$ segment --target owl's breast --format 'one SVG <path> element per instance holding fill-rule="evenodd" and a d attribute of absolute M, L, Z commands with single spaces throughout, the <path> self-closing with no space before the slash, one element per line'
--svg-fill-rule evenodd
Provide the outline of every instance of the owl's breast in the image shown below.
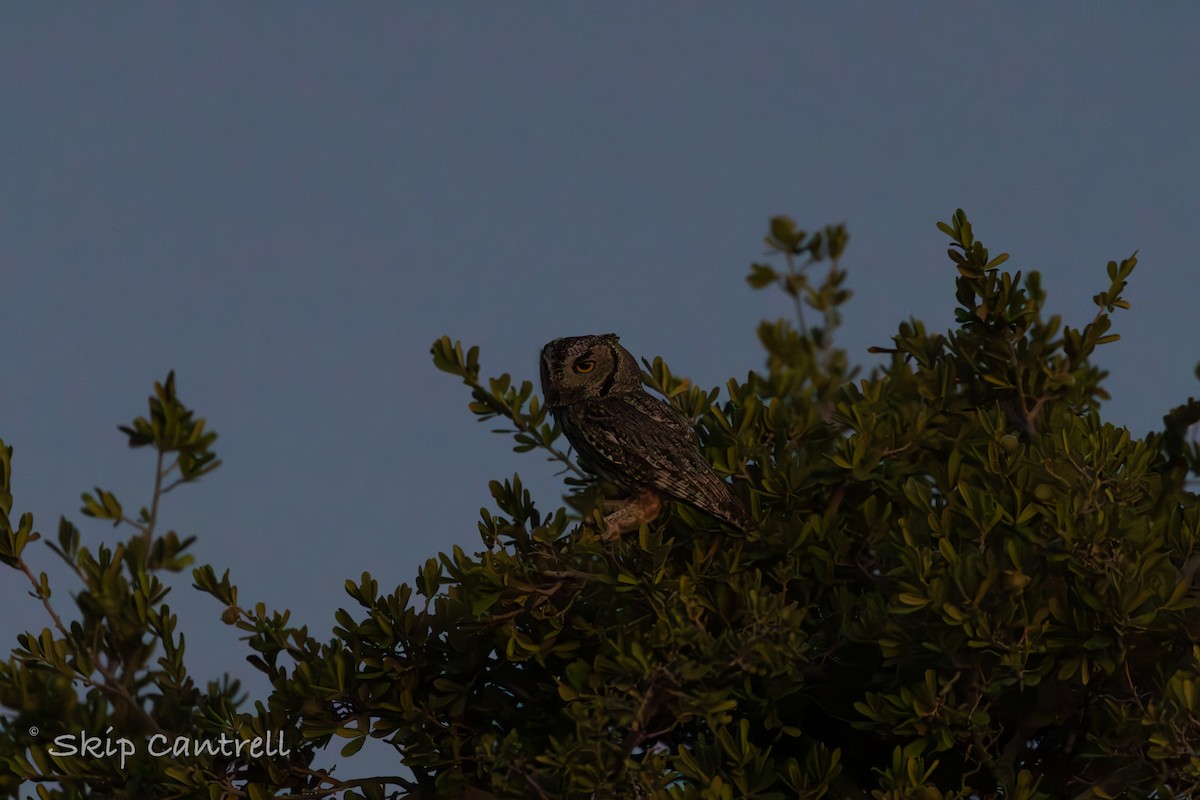
<path fill-rule="evenodd" d="M 617 412 L 621 401 L 614 399 L 591 399 L 554 409 L 555 418 L 564 434 L 578 455 L 581 466 L 589 473 L 611 482 L 624 489 L 633 489 L 645 483 L 637 454 L 644 445 L 635 425 L 630 427 L 628 416 Z"/>

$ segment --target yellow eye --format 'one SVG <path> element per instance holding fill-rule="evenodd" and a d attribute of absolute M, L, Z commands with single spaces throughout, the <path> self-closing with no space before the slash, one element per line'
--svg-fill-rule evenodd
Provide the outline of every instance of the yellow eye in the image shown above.
<path fill-rule="evenodd" d="M 585 374 L 591 371 L 595 368 L 595 361 L 590 359 L 576 362 L 573 367 L 575 372 L 582 374 Z"/>

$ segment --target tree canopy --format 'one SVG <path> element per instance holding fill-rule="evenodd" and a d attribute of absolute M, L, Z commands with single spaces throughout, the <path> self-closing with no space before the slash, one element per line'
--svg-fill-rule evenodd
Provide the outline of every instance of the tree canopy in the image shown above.
<path fill-rule="evenodd" d="M 490 483 L 495 508 L 481 510 L 478 552 L 457 548 L 428 559 L 413 583 L 392 588 L 367 572 L 345 584 L 350 601 L 326 639 L 292 623 L 287 612 L 242 605 L 228 570 L 192 568 L 193 586 L 218 600 L 223 620 L 248 634 L 249 662 L 271 682 L 270 695 L 249 704 L 228 676 L 201 685 L 186 669 L 183 636 L 165 599 L 171 575 L 192 567 L 191 540 L 160 529 L 159 499 L 217 467 L 214 433 L 178 397 L 173 374 L 154 388 L 148 415 L 123 428 L 131 446 L 152 450 L 157 464 L 151 503 L 134 516 L 102 488 L 84 495 L 83 515 L 124 525 L 130 538 L 89 548 L 65 517 L 50 547 L 77 580 L 67 614 L 33 563 L 34 520 L 12 517 L 12 450 L 0 443 L 0 559 L 46 608 L 47 628 L 23 634 L 0 671 L 0 791 L 17 797 L 26 783 L 41 797 L 636 798 L 875 798 L 886 800 L 1194 797 L 1200 794 L 1200 585 L 1200 504 L 1188 476 L 1200 474 L 1199 401 L 1166 410 L 1162 430 L 1140 440 L 1102 418 L 1105 373 L 1091 360 L 1096 349 L 1118 339 L 1110 325 L 1137 257 L 1109 262 L 1094 318 L 1075 328 L 1048 313 L 1039 275 L 1005 272 L 960 210 L 938 228 L 946 235 L 958 306 L 954 330 L 938 335 L 916 320 L 901 321 L 882 364 L 865 371 L 834 343 L 846 301 L 843 226 L 804 231 L 787 217 L 772 218 L 766 240 L 773 257 L 750 266 L 749 286 L 783 291 L 795 301 L 795 318 L 758 325 L 766 366 L 709 391 L 673 374 L 661 357 L 646 362 L 645 382 L 693 422 L 705 455 L 750 508 L 754 528 L 744 535 L 677 503 L 636 533 L 605 540 L 593 525 L 608 487 L 580 471 L 529 380 L 483 376 L 478 349 L 443 337 L 432 345 L 434 364 L 467 384 L 473 415 L 500 423 L 518 451 L 540 453 L 563 464 L 567 494 L 551 511 L 539 509 L 518 475 Z M 368 736 L 395 746 L 396 775 L 344 777 Z M 312 767 L 314 754 L 337 741 L 344 759 L 337 773 Z M 91 750 L 69 733 L 111 731 Z"/>

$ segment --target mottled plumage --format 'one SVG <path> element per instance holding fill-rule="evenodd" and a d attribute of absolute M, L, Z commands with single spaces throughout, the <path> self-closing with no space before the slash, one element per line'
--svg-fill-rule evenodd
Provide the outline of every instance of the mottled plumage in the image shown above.
<path fill-rule="evenodd" d="M 750 525 L 743 505 L 700 453 L 690 423 L 662 400 L 644 392 L 637 360 L 619 344 L 616 334 L 560 338 L 544 346 L 541 356 L 541 381 L 546 403 L 587 471 L 608 480 L 630 494 L 629 502 L 606 517 L 610 535 L 641 526 L 658 515 L 661 497 L 682 501 L 743 531 Z"/>

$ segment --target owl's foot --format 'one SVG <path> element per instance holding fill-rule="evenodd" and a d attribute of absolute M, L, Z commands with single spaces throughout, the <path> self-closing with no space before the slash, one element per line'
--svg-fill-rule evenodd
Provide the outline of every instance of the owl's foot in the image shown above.
<path fill-rule="evenodd" d="M 604 516 L 605 529 L 600 538 L 609 540 L 619 537 L 621 534 L 639 529 L 642 525 L 650 522 L 657 518 L 662 508 L 662 498 L 654 491 L 647 489 L 640 489 L 628 498 L 619 502 L 615 509 Z"/>

